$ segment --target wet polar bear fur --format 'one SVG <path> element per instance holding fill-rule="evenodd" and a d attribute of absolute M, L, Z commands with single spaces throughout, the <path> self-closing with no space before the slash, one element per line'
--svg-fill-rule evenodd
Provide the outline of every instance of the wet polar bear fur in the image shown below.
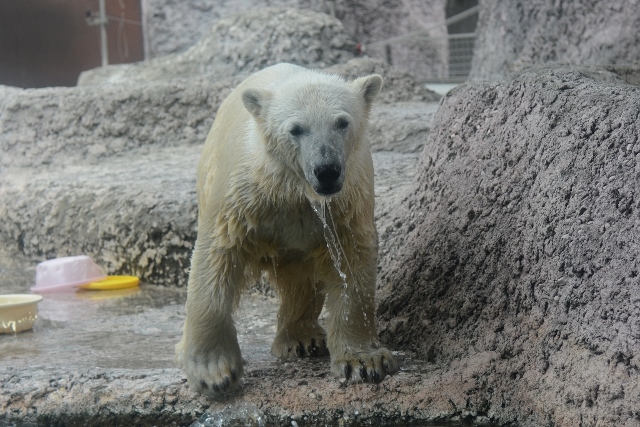
<path fill-rule="evenodd" d="M 382 85 L 381 76 L 373 75 L 347 82 L 338 76 L 309 70 L 289 64 L 278 64 L 253 74 L 240 84 L 222 104 L 206 141 L 198 168 L 197 189 L 199 207 L 198 234 L 192 259 L 183 337 L 176 347 L 176 360 L 185 371 L 191 389 L 206 394 L 217 394 L 234 386 L 243 374 L 243 364 L 233 316 L 243 290 L 265 273 L 281 298 L 276 335 L 270 352 L 280 359 L 331 354 L 331 371 L 338 376 L 376 383 L 397 370 L 397 364 L 391 353 L 380 345 L 374 320 L 374 301 L 377 255 L 377 234 L 374 222 L 373 163 L 369 144 L 364 138 L 371 106 Z M 334 264 L 325 237 L 326 230 L 314 208 L 325 213 L 329 227 L 337 234 L 336 250 L 340 252 L 339 271 Z M 328 314 L 326 331 L 318 324 L 318 317 L 326 301 Z"/>

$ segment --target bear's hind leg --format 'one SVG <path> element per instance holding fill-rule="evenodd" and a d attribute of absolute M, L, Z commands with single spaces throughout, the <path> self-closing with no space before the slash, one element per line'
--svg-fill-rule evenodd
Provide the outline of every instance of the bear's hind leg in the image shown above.
<path fill-rule="evenodd" d="M 271 348 L 271 355 L 281 359 L 291 359 L 301 357 L 315 357 L 328 355 L 326 340 L 326 333 L 317 321 L 323 307 L 325 298 L 320 285 L 316 283 L 310 278 L 301 281 L 299 277 L 289 275 L 279 271 L 277 277 L 277 282 L 281 304 L 278 314 L 277 333 Z"/>

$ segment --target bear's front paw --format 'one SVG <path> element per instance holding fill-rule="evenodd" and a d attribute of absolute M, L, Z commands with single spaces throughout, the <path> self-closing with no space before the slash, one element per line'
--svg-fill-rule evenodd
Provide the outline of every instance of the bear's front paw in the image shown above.
<path fill-rule="evenodd" d="M 379 348 L 368 351 L 348 353 L 332 358 L 331 365 L 331 370 L 336 376 L 359 381 L 378 383 L 383 380 L 386 375 L 392 374 L 398 371 L 398 365 L 390 351 L 384 348 Z"/>
<path fill-rule="evenodd" d="M 276 357 L 283 360 L 305 357 L 318 357 L 325 356 L 329 354 L 326 341 L 326 334 L 322 328 L 318 326 L 307 330 L 289 333 L 285 331 L 278 333 L 272 345 L 271 354 Z"/>
<path fill-rule="evenodd" d="M 223 351 L 217 348 L 206 351 L 203 350 L 190 352 L 187 350 L 182 358 L 182 362 L 187 378 L 190 389 L 197 392 L 207 395 L 213 395 L 227 391 L 237 385 L 239 380 L 243 374 L 243 368 L 241 355 L 239 349 L 234 349 Z"/>

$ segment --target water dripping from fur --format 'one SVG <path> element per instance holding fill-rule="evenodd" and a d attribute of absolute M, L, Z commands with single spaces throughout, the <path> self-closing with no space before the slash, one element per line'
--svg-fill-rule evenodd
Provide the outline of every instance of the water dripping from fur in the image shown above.
<path fill-rule="evenodd" d="M 343 257 L 346 264 L 346 256 L 339 240 L 337 231 L 335 227 L 335 223 L 330 205 L 330 200 L 324 200 L 320 201 L 310 200 L 311 207 L 320 219 L 323 225 L 323 230 L 326 244 L 333 262 L 334 266 L 338 272 L 341 279 L 342 279 L 345 290 L 347 286 L 347 276 L 342 270 L 341 266 Z M 346 268 L 349 268 L 348 263 Z"/>

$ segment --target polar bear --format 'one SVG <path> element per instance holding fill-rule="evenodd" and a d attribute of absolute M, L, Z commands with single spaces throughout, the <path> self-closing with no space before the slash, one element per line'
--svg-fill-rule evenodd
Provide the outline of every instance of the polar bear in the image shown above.
<path fill-rule="evenodd" d="M 176 360 L 185 371 L 191 390 L 211 395 L 228 390 L 236 384 L 244 371 L 233 315 L 243 290 L 264 273 L 278 292 L 281 300 L 277 323 L 277 332 L 270 352 L 280 359 L 330 354 L 332 373 L 356 380 L 376 382 L 397 371 L 398 365 L 390 351 L 380 345 L 374 320 L 374 301 L 377 255 L 377 234 L 374 222 L 373 163 L 369 144 L 364 137 L 371 105 L 383 85 L 380 75 L 369 75 L 348 83 L 340 77 L 289 64 L 278 64 L 253 74 L 241 83 L 222 103 L 206 141 L 198 168 L 197 189 L 199 209 L 197 238 L 192 258 L 183 337 L 176 347 Z M 325 301 L 328 313 L 326 333 L 317 321 Z"/>

